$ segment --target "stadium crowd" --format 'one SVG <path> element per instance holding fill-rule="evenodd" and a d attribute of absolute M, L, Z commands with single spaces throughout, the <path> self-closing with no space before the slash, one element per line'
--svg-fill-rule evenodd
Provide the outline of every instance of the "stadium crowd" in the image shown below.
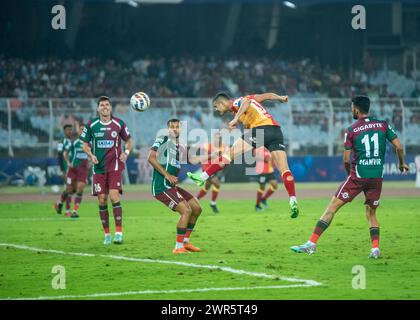
<path fill-rule="evenodd" d="M 349 97 L 354 92 L 366 92 L 371 97 L 393 97 L 385 84 L 373 85 L 369 80 L 372 70 L 368 68 L 360 68 L 369 72 L 356 70 L 351 80 L 342 73 L 327 66 L 322 66 L 307 59 L 295 61 L 267 58 L 243 59 L 227 58 L 223 59 L 207 57 L 195 58 L 172 58 L 140 59 L 127 64 L 111 60 L 104 61 L 98 58 L 75 60 L 56 59 L 30 60 L 0 57 L 0 97 L 59 97 L 63 98 L 80 97 L 93 97 L 105 94 L 115 97 L 126 97 L 140 89 L 146 90 L 152 97 L 212 97 L 214 93 L 223 89 L 237 95 L 253 92 L 263 92 L 267 91 L 286 92 L 291 96 L 304 97 Z"/>

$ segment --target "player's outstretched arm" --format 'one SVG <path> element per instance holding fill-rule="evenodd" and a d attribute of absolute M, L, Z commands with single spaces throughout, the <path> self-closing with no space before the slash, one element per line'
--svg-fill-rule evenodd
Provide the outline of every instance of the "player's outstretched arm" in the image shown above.
<path fill-rule="evenodd" d="M 405 163 L 404 156 L 404 151 L 403 147 L 398 138 L 394 138 L 391 142 L 392 143 L 394 147 L 398 158 L 399 164 L 399 168 L 400 172 L 404 173 L 409 171 L 409 166 Z"/>
<path fill-rule="evenodd" d="M 284 103 L 288 102 L 288 97 L 287 95 L 283 96 L 278 95 L 274 93 L 265 93 L 261 94 L 256 94 L 253 96 L 256 101 L 259 102 L 263 102 L 266 100 L 276 100 L 281 102 Z"/>
<path fill-rule="evenodd" d="M 175 176 L 170 175 L 162 166 L 157 159 L 157 151 L 153 150 L 151 150 L 149 154 L 148 161 L 151 164 L 154 169 L 164 176 L 166 180 L 168 180 L 171 185 L 176 185 L 178 182 L 178 178 Z"/>

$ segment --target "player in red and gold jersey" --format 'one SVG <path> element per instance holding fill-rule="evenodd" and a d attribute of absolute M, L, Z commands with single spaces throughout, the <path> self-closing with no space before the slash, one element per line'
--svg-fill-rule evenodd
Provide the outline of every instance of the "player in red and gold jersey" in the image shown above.
<path fill-rule="evenodd" d="M 223 153 L 224 153 L 228 150 L 228 146 L 226 146 L 223 142 L 222 136 L 218 133 L 216 133 L 213 138 L 212 143 L 206 144 L 202 147 L 202 154 L 207 155 L 218 154 L 217 158 L 212 157 L 208 158 L 205 162 L 202 162 L 202 170 L 203 172 L 209 168 L 211 164 L 215 163 Z M 220 190 L 221 182 L 222 171 L 220 171 L 215 174 L 207 179 L 204 185 L 196 197 L 199 199 L 203 198 L 207 193 L 212 186 L 212 192 L 210 206 L 214 213 L 219 213 L 219 209 L 217 207 L 216 201 Z"/>
<path fill-rule="evenodd" d="M 218 93 L 213 99 L 213 106 L 222 116 L 228 112 L 234 113 L 234 117 L 229 124 L 230 130 L 235 129 L 238 123 L 242 123 L 246 131 L 242 137 L 236 141 L 228 151 L 222 155 L 222 161 L 216 164 L 212 164 L 203 173 L 199 174 L 187 173 L 188 177 L 200 186 L 204 185 L 205 181 L 211 176 L 222 169 L 226 165 L 230 164 L 234 158 L 244 153 L 251 151 L 257 147 L 264 146 L 270 151 L 274 164 L 281 174 L 284 185 L 289 195 L 289 202 L 291 210 L 291 217 L 296 218 L 299 213 L 295 191 L 295 187 L 294 178 L 288 166 L 287 157 L 283 140 L 283 136 L 280 125 L 275 121 L 271 115 L 261 104 L 263 102 L 267 100 L 275 100 L 284 103 L 288 102 L 288 96 L 282 96 L 272 93 L 257 94 L 241 97 L 237 99 L 231 99 L 227 93 Z"/>
<path fill-rule="evenodd" d="M 254 150 L 256 159 L 256 173 L 259 174 L 258 180 L 259 184 L 259 188 L 257 191 L 257 198 L 255 208 L 256 211 L 261 211 L 265 209 L 260 205 L 262 204 L 266 208 L 268 208 L 267 199 L 276 191 L 278 186 L 278 182 L 275 176 L 271 155 L 268 149 L 264 147 L 259 148 Z M 268 190 L 265 193 L 265 188 L 267 181 L 270 186 Z"/>

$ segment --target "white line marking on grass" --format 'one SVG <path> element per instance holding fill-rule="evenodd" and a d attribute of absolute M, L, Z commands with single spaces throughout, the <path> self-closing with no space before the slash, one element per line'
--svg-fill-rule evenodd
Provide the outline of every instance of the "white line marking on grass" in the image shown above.
<path fill-rule="evenodd" d="M 172 290 L 155 290 L 133 291 L 122 292 L 104 293 L 100 293 L 80 295 L 72 295 L 50 296 L 43 296 L 27 298 L 13 298 L 9 297 L 5 298 L 1 298 L 0 300 L 41 300 L 64 299 L 73 299 L 94 298 L 120 296 L 134 295 L 155 294 L 185 293 L 203 292 L 216 291 L 232 291 L 249 290 L 272 289 L 294 288 L 299 287 L 309 287 L 314 286 L 307 284 L 296 284 L 292 285 L 266 286 L 242 287 L 235 287 L 213 288 L 182 289 Z"/>
<path fill-rule="evenodd" d="M 168 264 L 196 268 L 200 268 L 224 271 L 229 273 L 245 275 L 256 277 L 282 280 L 290 282 L 300 282 L 301 284 L 274 286 L 252 287 L 224 288 L 213 288 L 193 289 L 171 290 L 155 291 L 151 290 L 130 292 L 128 294 L 139 294 L 162 293 L 191 292 L 211 291 L 232 290 L 247 290 L 258 289 L 303 287 L 319 286 L 323 284 L 313 280 L 310 280 L 287 277 L 276 275 L 242 270 L 229 267 L 223 267 L 215 265 L 204 265 L 179 261 L 163 260 L 156 259 L 138 258 L 121 256 L 96 254 L 87 253 L 69 252 L 64 251 L 38 248 L 14 244 L 0 243 L 0 246 L 30 251 L 51 253 L 67 255 L 93 257 L 98 257 L 111 259 L 138 262 L 151 263 Z M 101 293 L 97 294 L 76 296 L 61 296 L 64 298 L 103 297 L 109 295 L 115 296 L 127 294 L 128 293 Z M 50 299 L 60 299 L 60 295 L 55 297 L 50 297 Z M 40 297 L 34 299 L 49 299 L 47 297 Z"/>

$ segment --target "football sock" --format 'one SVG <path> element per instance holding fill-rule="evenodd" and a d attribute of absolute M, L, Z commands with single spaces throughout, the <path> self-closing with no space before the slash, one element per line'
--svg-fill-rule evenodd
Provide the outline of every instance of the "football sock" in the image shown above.
<path fill-rule="evenodd" d="M 262 200 L 266 200 L 267 199 L 275 192 L 276 188 L 274 188 L 271 184 L 270 187 L 262 197 Z"/>
<path fill-rule="evenodd" d="M 73 211 L 77 212 L 79 208 L 80 204 L 81 203 L 83 194 L 81 193 L 77 193 L 75 197 L 74 204 L 74 206 Z"/>
<path fill-rule="evenodd" d="M 379 227 L 372 227 L 368 230 L 370 230 L 370 235 L 372 244 L 372 248 L 379 248 L 379 235 L 380 231 Z"/>
<path fill-rule="evenodd" d="M 197 197 L 199 199 L 203 198 L 207 193 L 208 189 L 207 191 L 205 188 L 202 188 L 198 194 Z"/>
<path fill-rule="evenodd" d="M 295 189 L 295 183 L 294 178 L 292 174 L 288 169 L 287 171 L 283 172 L 282 177 L 283 182 L 286 189 L 288 193 L 289 197 L 296 196 Z"/>
<path fill-rule="evenodd" d="M 211 200 L 212 202 L 216 202 L 217 196 L 218 198 L 219 190 L 219 189 L 213 186 L 212 189 L 212 193 Z"/>
<path fill-rule="evenodd" d="M 215 164 L 211 164 L 200 176 L 202 180 L 207 180 L 208 178 L 224 168 L 224 166 L 222 166 L 218 163 L 213 163 Z M 226 156 L 222 156 L 220 159 L 220 163 L 222 163 L 226 165 L 230 164 L 231 160 L 231 159 Z"/>
<path fill-rule="evenodd" d="M 66 212 L 70 212 L 71 208 L 72 196 L 72 194 L 68 194 L 67 198 L 66 199 L 66 207 L 65 205 Z"/>
<path fill-rule="evenodd" d="M 119 201 L 115 203 L 112 203 L 113 208 L 113 212 L 116 228 L 116 232 L 122 232 L 122 208 Z"/>
<path fill-rule="evenodd" d="M 320 219 L 317 223 L 313 232 L 312 236 L 311 236 L 309 241 L 314 242 L 312 243 L 317 243 L 317 242 L 319 238 L 326 229 L 328 228 L 329 224 L 326 222 Z"/>
<path fill-rule="evenodd" d="M 184 243 L 188 243 L 190 239 L 190 236 L 195 226 L 196 225 L 192 223 L 188 223 L 186 230 L 186 231 L 184 239 Z"/>
<path fill-rule="evenodd" d="M 103 227 L 105 234 L 110 234 L 109 229 L 109 217 L 107 205 L 99 205 L 99 213 Z"/>
<path fill-rule="evenodd" d="M 176 244 L 175 248 L 178 249 L 184 246 L 184 240 L 186 233 L 186 228 L 177 228 L 176 243 Z"/>
<path fill-rule="evenodd" d="M 59 204 L 63 204 L 66 200 L 68 196 L 69 195 L 65 192 L 67 191 L 63 191 L 61 195 L 60 201 Z"/>
<path fill-rule="evenodd" d="M 261 202 L 263 193 L 265 191 L 262 189 L 258 189 L 257 192 L 257 196 L 256 205 L 259 206 Z"/>

